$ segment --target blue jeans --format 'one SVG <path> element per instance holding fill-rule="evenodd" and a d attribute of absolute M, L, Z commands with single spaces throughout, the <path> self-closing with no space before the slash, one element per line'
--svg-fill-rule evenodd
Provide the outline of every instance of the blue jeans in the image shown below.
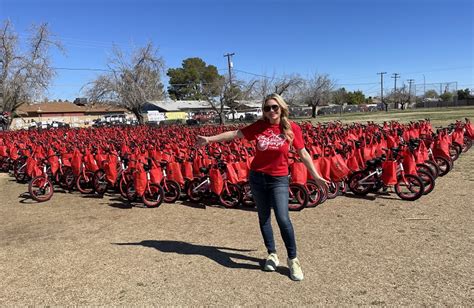
<path fill-rule="evenodd" d="M 271 223 L 271 210 L 273 207 L 282 238 L 286 247 L 288 256 L 291 260 L 296 257 L 296 242 L 293 227 L 289 215 L 288 205 L 289 191 L 289 181 L 288 176 L 273 176 L 251 170 L 249 179 L 252 194 L 257 207 L 260 228 L 268 253 L 276 253 L 276 250 Z"/>

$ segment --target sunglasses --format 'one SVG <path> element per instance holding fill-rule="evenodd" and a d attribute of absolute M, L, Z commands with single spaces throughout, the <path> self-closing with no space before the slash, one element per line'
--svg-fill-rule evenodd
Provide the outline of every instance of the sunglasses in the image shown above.
<path fill-rule="evenodd" d="M 269 112 L 271 110 L 276 111 L 274 112 L 278 111 L 279 107 L 280 106 L 276 104 L 274 105 L 267 105 L 263 107 L 264 112 Z"/>

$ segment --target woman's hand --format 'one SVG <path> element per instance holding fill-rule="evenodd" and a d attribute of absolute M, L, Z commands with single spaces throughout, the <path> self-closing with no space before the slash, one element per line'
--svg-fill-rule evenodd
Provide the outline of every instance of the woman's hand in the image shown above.
<path fill-rule="evenodd" d="M 328 184 L 329 182 L 322 178 L 318 177 L 319 178 L 314 178 L 314 180 L 318 186 L 324 187 L 328 188 Z"/>
<path fill-rule="evenodd" d="M 200 147 L 205 145 L 209 143 L 208 137 L 204 136 L 197 136 L 196 145 L 196 146 Z"/>

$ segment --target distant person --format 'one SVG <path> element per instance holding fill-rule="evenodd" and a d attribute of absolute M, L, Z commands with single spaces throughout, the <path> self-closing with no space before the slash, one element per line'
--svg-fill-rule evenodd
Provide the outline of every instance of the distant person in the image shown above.
<path fill-rule="evenodd" d="M 239 130 L 229 131 L 213 136 L 198 136 L 197 145 L 202 146 L 212 142 L 230 141 L 236 138 L 245 138 L 249 140 L 256 140 L 256 154 L 251 164 L 249 177 L 252 194 L 257 206 L 260 228 L 268 254 L 263 270 L 268 271 L 275 271 L 279 263 L 271 223 L 271 209 L 273 208 L 287 252 L 287 263 L 290 270 L 290 279 L 297 281 L 303 280 L 303 272 L 297 256 L 297 250 L 294 230 L 289 215 L 288 205 L 289 195 L 289 164 L 288 160 L 289 150 L 292 145 L 296 149 L 304 164 L 319 185 L 326 185 L 325 181 L 315 170 L 311 157 L 305 148 L 301 128 L 296 124 L 288 119 L 289 109 L 282 97 L 277 94 L 271 94 L 265 98 L 262 107 L 264 112 L 261 119 Z"/>

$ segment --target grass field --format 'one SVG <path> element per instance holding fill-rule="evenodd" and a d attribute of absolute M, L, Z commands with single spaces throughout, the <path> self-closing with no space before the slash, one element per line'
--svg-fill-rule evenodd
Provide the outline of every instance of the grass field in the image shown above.
<path fill-rule="evenodd" d="M 467 107 L 443 108 L 427 108 L 404 110 L 393 110 L 376 112 L 358 113 L 349 113 L 343 114 L 318 116 L 314 119 L 304 119 L 309 120 L 314 124 L 339 120 L 344 123 L 361 122 L 373 121 L 379 123 L 395 120 L 404 123 L 421 120 L 427 118 L 429 118 L 433 126 L 443 126 L 455 122 L 455 120 L 464 120 L 464 118 L 474 119 L 474 106 Z"/>

